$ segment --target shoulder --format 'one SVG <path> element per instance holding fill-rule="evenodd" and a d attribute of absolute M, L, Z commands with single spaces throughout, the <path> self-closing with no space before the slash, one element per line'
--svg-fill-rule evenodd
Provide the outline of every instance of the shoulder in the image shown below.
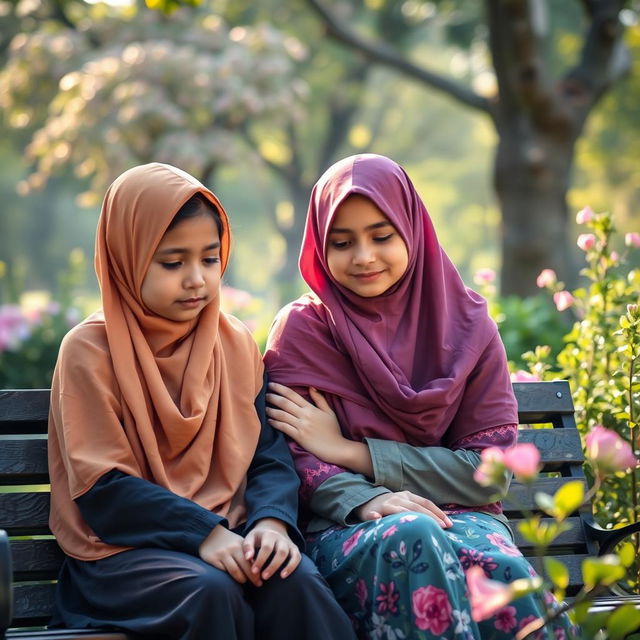
<path fill-rule="evenodd" d="M 269 343 L 299 334 L 307 334 L 313 328 L 317 329 L 327 327 L 327 310 L 317 297 L 312 294 L 306 294 L 282 308 L 275 317 L 270 330 Z"/>
<path fill-rule="evenodd" d="M 102 354 L 103 355 L 109 356 L 109 349 L 104 318 L 101 312 L 96 312 L 74 327 L 66 334 L 61 343 L 59 354 L 59 358 L 77 360 L 84 360 L 85 358 L 98 357 Z"/>

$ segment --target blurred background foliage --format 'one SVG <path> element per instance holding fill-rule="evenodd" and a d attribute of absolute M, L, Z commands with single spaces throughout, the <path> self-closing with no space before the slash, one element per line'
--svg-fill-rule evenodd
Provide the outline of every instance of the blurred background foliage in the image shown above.
<path fill-rule="evenodd" d="M 89 3 L 82 0 L 0 0 L 0 306 L 0 385 L 48 386 L 49 364 L 12 378 L 18 346 L 51 340 L 50 357 L 69 323 L 100 306 L 92 265 L 93 237 L 103 191 L 114 177 L 132 165 L 153 160 L 166 161 L 190 171 L 219 194 L 232 219 L 235 243 L 226 281 L 226 306 L 249 323 L 261 344 L 278 307 L 305 289 L 297 274 L 296 262 L 310 188 L 325 168 L 345 154 L 368 151 L 390 155 L 407 169 L 428 207 L 442 243 L 470 286 L 476 271 L 486 267 L 505 274 L 515 266 L 501 263 L 502 217 L 492 178 L 498 136 L 491 117 L 388 65 L 374 63 L 365 54 L 332 38 L 310 0 L 254 0 L 150 1 L 149 6 L 174 11 L 151 10 L 140 0 Z M 332 14 L 364 36 L 382 42 L 414 65 L 419 62 L 485 100 L 495 97 L 496 79 L 483 4 L 449 0 L 326 0 Z M 571 239 L 575 237 L 574 212 L 586 205 L 611 212 L 621 233 L 638 230 L 640 131 L 640 33 L 638 0 L 620 4 L 626 73 L 601 96 L 576 144 L 565 222 Z M 496 313 L 511 360 L 520 362 L 520 355 L 540 343 L 560 345 L 568 327 L 548 298 L 512 295 L 501 298 Z M 561 77 L 580 55 L 589 21 L 584 8 L 592 3 L 530 2 L 547 10 L 548 41 L 544 59 L 551 77 Z M 573 241 L 558 236 L 555 243 L 575 267 L 559 274 L 569 285 L 579 284 L 579 252 Z M 527 294 L 536 286 L 529 281 L 521 283 Z M 18 307 L 25 322 L 16 320 Z"/>

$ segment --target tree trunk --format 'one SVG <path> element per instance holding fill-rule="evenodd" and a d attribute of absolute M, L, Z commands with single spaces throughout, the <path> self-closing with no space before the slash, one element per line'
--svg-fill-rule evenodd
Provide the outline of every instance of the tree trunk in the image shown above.
<path fill-rule="evenodd" d="M 557 133 L 532 132 L 528 135 L 522 135 L 512 131 L 505 131 L 498 125 L 500 140 L 497 149 L 494 171 L 494 182 L 502 213 L 501 257 L 504 268 L 502 272 L 501 291 L 503 295 L 532 295 L 538 292 L 536 278 L 543 268 L 552 268 L 562 277 L 574 272 L 571 255 L 567 255 L 566 248 L 571 245 L 568 237 L 566 193 L 569 187 L 574 145 L 573 136 L 567 135 L 558 140 Z"/>

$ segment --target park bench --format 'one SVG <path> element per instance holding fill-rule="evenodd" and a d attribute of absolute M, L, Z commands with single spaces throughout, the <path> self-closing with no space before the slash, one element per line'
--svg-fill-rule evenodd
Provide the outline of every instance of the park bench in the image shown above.
<path fill-rule="evenodd" d="M 54 583 L 63 556 L 48 528 L 49 505 L 46 439 L 49 393 L 45 390 L 0 391 L 0 529 L 6 530 L 8 536 L 0 533 L 0 639 L 7 627 L 6 638 L 55 639 L 61 640 L 86 637 L 105 640 L 126 640 L 128 635 L 111 632 L 47 631 L 45 627 L 52 608 Z M 521 506 L 538 512 L 533 496 L 537 490 L 553 493 L 565 482 L 580 479 L 587 483 L 582 469 L 583 455 L 579 434 L 576 428 L 572 399 L 567 381 L 513 383 L 518 402 L 521 427 L 519 442 L 533 442 L 540 449 L 544 466 L 541 476 L 533 487 L 512 483 L 509 495 L 504 502 L 505 511 L 514 526 L 518 545 L 526 556 L 533 557 L 533 548 L 518 534 L 517 523 L 522 517 Z M 594 524 L 588 504 L 571 515 L 572 529 L 561 535 L 548 552 L 568 565 L 570 580 L 567 596 L 575 595 L 582 585 L 581 563 L 584 558 L 610 552 L 623 536 L 640 529 L 638 524 L 617 531 L 604 530 Z M 631 602 L 640 605 L 640 596 L 613 593 L 598 598 L 592 605 L 595 610 L 607 610 L 622 602 Z"/>

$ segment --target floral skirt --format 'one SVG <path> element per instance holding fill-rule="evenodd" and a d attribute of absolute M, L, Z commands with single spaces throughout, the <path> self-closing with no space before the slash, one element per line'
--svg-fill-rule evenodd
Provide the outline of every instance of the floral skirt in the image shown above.
<path fill-rule="evenodd" d="M 508 528 L 491 516 L 477 512 L 452 515 L 453 526 L 445 531 L 430 517 L 416 513 L 397 514 L 349 527 L 332 527 L 320 533 L 309 534 L 307 551 L 331 586 L 337 599 L 348 614 L 360 639 L 385 640 L 423 640 L 437 638 L 499 640 L 515 637 L 517 631 L 544 614 L 545 607 L 558 607 L 552 595 L 535 593 L 514 600 L 489 619 L 479 622 L 472 621 L 464 571 L 473 565 L 481 566 L 489 578 L 506 583 L 535 575 L 535 571 L 513 543 Z M 533 637 L 563 640 L 578 636 L 568 617 L 565 613 L 549 627 L 536 633 Z"/>

